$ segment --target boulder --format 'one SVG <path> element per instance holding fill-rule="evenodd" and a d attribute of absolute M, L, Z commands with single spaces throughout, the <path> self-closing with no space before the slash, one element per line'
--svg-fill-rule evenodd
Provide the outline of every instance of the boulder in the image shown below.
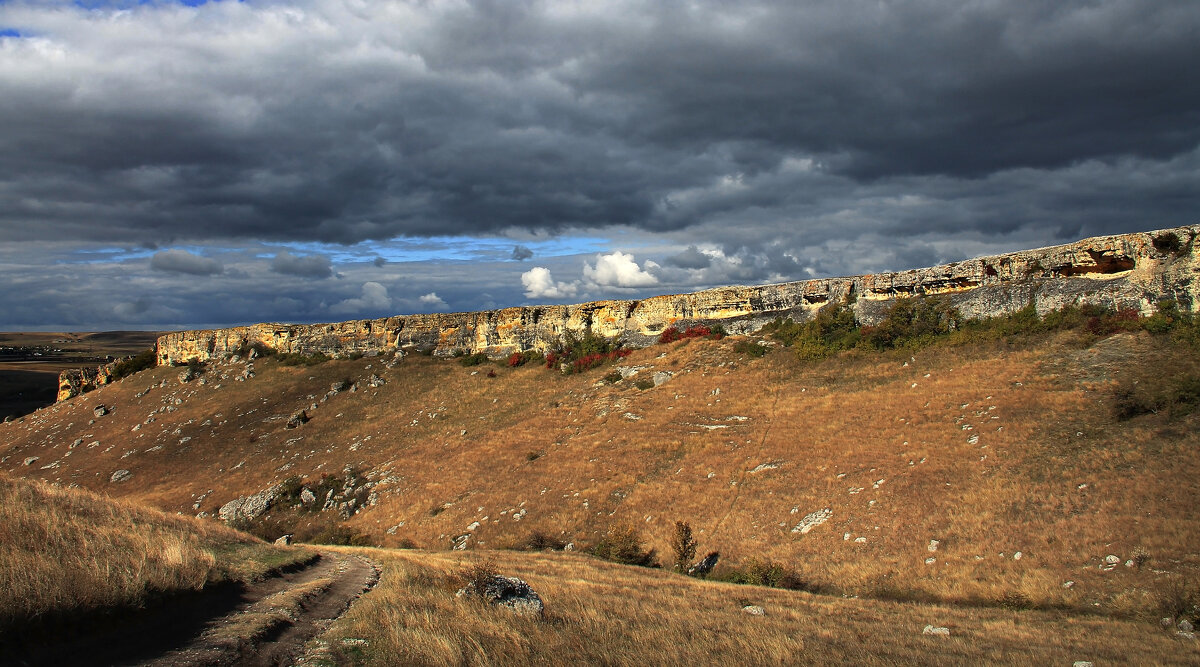
<path fill-rule="evenodd" d="M 300 500 L 303 504 L 310 504 L 316 501 L 316 497 L 310 489 L 304 487 L 301 491 L 299 496 Z"/>
<path fill-rule="evenodd" d="M 711 573 L 717 564 L 719 557 L 719 552 L 711 552 L 698 562 L 690 567 L 686 573 L 690 576 L 704 577 Z"/>
<path fill-rule="evenodd" d="M 278 546 L 288 546 L 292 544 L 293 535 L 289 534 L 285 534 L 277 539 L 274 544 Z"/>
<path fill-rule="evenodd" d="M 482 592 L 477 590 L 475 582 L 471 582 L 457 592 L 456 597 L 471 596 L 478 596 L 492 604 L 508 608 L 521 614 L 540 615 L 544 612 L 544 603 L 538 594 L 525 582 L 518 578 L 495 575 L 486 583 Z"/>
<path fill-rule="evenodd" d="M 383 378 L 377 375 L 373 374 L 368 378 L 368 385 L 373 388 L 379 387 L 385 384 L 387 382 Z"/>
<path fill-rule="evenodd" d="M 255 519 L 265 513 L 278 498 L 282 489 L 282 485 L 276 484 L 256 494 L 249 496 L 237 498 L 226 503 L 218 511 L 219 518 L 224 522 L 247 521 Z"/>
<path fill-rule="evenodd" d="M 133 477 L 132 472 L 126 469 L 114 471 L 110 477 L 110 483 L 120 483 L 128 480 Z"/>
<path fill-rule="evenodd" d="M 192 367 L 188 367 L 179 373 L 177 377 L 180 384 L 185 384 L 195 379 L 196 375 L 195 371 Z"/>
<path fill-rule="evenodd" d="M 742 612 L 749 615 L 758 616 L 765 616 L 765 610 L 762 606 L 756 605 L 748 605 L 742 608 Z"/>
<path fill-rule="evenodd" d="M 94 408 L 93 413 L 95 417 L 100 417 L 105 416 L 109 412 L 106 406 L 102 405 L 98 405 Z"/>
<path fill-rule="evenodd" d="M 302 409 L 292 414 L 289 418 L 285 426 L 289 429 L 297 428 L 310 420 L 305 410 Z"/>
<path fill-rule="evenodd" d="M 926 625 L 923 630 L 922 634 L 925 635 L 949 637 L 951 633 L 949 627 L 937 627 L 930 625 Z"/>

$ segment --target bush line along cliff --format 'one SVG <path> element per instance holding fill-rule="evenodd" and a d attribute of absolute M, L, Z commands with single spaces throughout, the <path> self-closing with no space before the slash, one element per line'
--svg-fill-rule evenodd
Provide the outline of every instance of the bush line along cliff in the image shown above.
<path fill-rule="evenodd" d="M 519 351 L 552 349 L 568 332 L 581 335 L 587 331 L 634 346 L 649 345 L 665 327 L 720 323 L 731 334 L 751 333 L 778 317 L 806 321 L 827 304 L 849 302 L 861 324 L 877 323 L 896 298 L 944 294 L 965 318 L 981 318 L 1012 313 L 1034 302 L 1040 313 L 1079 303 L 1152 313 L 1162 299 L 1174 299 L 1182 310 L 1194 313 L 1200 298 L 1200 270 L 1195 247 L 1200 224 L 1158 231 L 1090 238 L 1070 244 L 978 258 L 915 270 L 754 286 L 733 286 L 639 300 L 612 300 L 570 305 L 516 307 L 478 312 L 394 316 L 378 319 L 307 325 L 263 324 L 222 329 L 175 332 L 157 339 L 157 364 L 167 365 L 230 355 L 257 343 L 282 353 L 344 355 L 401 350 L 423 350 L 439 356 L 481 352 L 497 357 Z M 60 384 L 60 400 L 81 392 L 76 387 L 106 383 L 102 367 L 97 378 Z"/>

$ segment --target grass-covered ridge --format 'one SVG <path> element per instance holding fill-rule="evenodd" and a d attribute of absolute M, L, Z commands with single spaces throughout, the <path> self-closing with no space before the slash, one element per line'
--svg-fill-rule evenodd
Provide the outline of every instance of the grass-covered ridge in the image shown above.
<path fill-rule="evenodd" d="M 208 522 L 173 515 L 77 489 L 64 489 L 40 482 L 0 477 L 0 594 L 0 630 L 48 616 L 61 616 L 104 608 L 139 606 L 152 596 L 199 589 L 213 582 L 251 580 L 270 570 L 305 556 L 298 551 L 269 546 L 243 533 Z"/>

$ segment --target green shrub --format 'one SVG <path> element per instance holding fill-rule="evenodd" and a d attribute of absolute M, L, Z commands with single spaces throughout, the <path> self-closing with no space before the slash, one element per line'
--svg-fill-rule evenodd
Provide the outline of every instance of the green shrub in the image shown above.
<path fill-rule="evenodd" d="M 481 352 L 459 357 L 459 363 L 465 367 L 471 367 L 480 365 L 490 361 L 489 357 L 484 353 Z"/>
<path fill-rule="evenodd" d="M 785 565 L 768 560 L 752 559 L 743 568 L 729 568 L 716 577 L 720 581 L 731 583 L 762 586 L 792 590 L 806 590 L 808 587 L 797 571 Z"/>
<path fill-rule="evenodd" d="M 629 525 L 617 525 L 609 528 L 607 532 L 591 550 L 592 554 L 604 560 L 625 564 L 646 567 L 658 567 L 655 549 L 646 550 L 643 544 L 641 536 L 636 527 Z"/>
<path fill-rule="evenodd" d="M 151 348 L 141 352 L 134 356 L 119 361 L 112 367 L 112 373 L 114 380 L 123 378 L 143 370 L 154 367 L 157 361 L 155 348 Z"/>
<path fill-rule="evenodd" d="M 958 311 L 942 298 L 936 297 L 920 298 L 902 298 L 895 301 L 882 320 L 876 325 L 862 328 L 861 337 L 867 346 L 880 350 L 921 346 L 930 343 L 935 338 L 946 335 L 955 329 L 960 318 Z M 853 340 L 846 328 L 851 320 L 847 316 L 838 314 L 837 324 L 842 329 L 831 329 L 843 346 L 848 346 Z"/>
<path fill-rule="evenodd" d="M 552 536 L 542 531 L 535 530 L 515 545 L 514 548 L 521 551 L 543 551 L 547 550 L 560 551 L 564 550 L 567 543 L 558 537 Z"/>
<path fill-rule="evenodd" d="M 1166 232 L 1152 239 L 1153 247 L 1160 252 L 1167 253 L 1180 254 L 1185 250 L 1185 246 L 1182 240 L 1174 232 Z"/>
<path fill-rule="evenodd" d="M 694 538 L 690 524 L 680 521 L 676 521 L 674 534 L 671 540 L 671 547 L 675 558 L 674 571 L 685 574 L 695 559 L 698 545 Z"/>
<path fill-rule="evenodd" d="M 331 360 L 331 357 L 323 353 L 317 352 L 308 354 L 295 352 L 289 353 L 281 353 L 276 355 L 278 362 L 281 366 L 301 366 L 308 367 L 317 365 Z"/>
<path fill-rule="evenodd" d="M 764 357 L 768 351 L 768 347 L 752 340 L 741 340 L 734 343 L 733 350 L 738 353 L 755 359 Z"/>
<path fill-rule="evenodd" d="M 625 349 L 615 340 L 611 340 L 588 331 L 580 338 L 572 332 L 567 332 L 559 346 L 545 356 L 546 368 L 555 369 L 566 363 L 567 373 L 580 373 L 612 361 L 619 360 L 631 354 L 631 350 Z"/>
<path fill-rule="evenodd" d="M 635 383 L 635 387 L 640 390 L 646 390 L 654 388 L 655 385 L 653 380 L 649 378 L 640 378 Z"/>
<path fill-rule="evenodd" d="M 1187 372 L 1175 375 L 1160 376 L 1156 382 L 1140 382 L 1125 380 L 1118 384 L 1113 393 L 1113 414 L 1119 420 L 1127 420 L 1145 414 L 1165 414 L 1168 419 L 1175 419 L 1192 413 L 1200 403 L 1200 376 Z"/>
<path fill-rule="evenodd" d="M 315 544 L 320 544 L 344 546 L 373 546 L 369 536 L 360 533 L 347 526 L 339 524 L 326 528 L 305 541 Z"/>

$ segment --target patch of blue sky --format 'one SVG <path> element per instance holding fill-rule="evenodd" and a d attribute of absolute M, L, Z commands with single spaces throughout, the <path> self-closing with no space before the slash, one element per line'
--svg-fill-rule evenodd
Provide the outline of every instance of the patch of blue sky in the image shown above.
<path fill-rule="evenodd" d="M 200 6 L 222 0 L 74 0 L 73 4 L 78 7 L 89 10 L 115 9 L 119 10 L 146 5 L 182 5 L 192 7 Z"/>
<path fill-rule="evenodd" d="M 533 261 L 540 257 L 569 256 L 607 251 L 611 244 L 610 239 L 587 236 L 560 236 L 542 240 L 516 240 L 505 238 L 484 238 L 452 236 L 426 238 L 404 237 L 382 241 L 368 241 L 349 246 L 308 242 L 263 242 L 263 246 L 285 250 L 297 254 L 325 254 L 335 263 L 369 262 L 378 256 L 394 263 L 416 262 L 461 261 L 510 261 L 514 247 L 523 246 L 533 251 Z M 272 257 L 273 253 L 260 253 L 259 257 Z"/>
<path fill-rule="evenodd" d="M 8 28 L 0 27 L 0 38 L 20 38 L 22 35 L 20 31 L 16 29 L 12 28 Z"/>

